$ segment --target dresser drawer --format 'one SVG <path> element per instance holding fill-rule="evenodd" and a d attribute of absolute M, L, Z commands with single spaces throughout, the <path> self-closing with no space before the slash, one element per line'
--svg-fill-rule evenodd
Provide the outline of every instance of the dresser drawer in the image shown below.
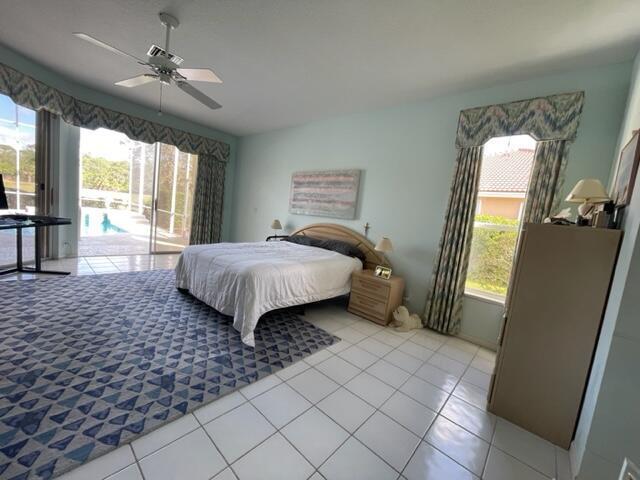
<path fill-rule="evenodd" d="M 390 286 L 379 281 L 356 275 L 352 276 L 352 284 L 351 288 L 357 292 L 362 293 L 369 297 L 375 298 L 385 302 L 389 295 Z"/>
<path fill-rule="evenodd" d="M 384 319 L 387 305 L 385 301 L 366 296 L 357 291 L 352 291 L 350 298 L 350 307 L 354 308 L 359 310 L 379 317 Z"/>

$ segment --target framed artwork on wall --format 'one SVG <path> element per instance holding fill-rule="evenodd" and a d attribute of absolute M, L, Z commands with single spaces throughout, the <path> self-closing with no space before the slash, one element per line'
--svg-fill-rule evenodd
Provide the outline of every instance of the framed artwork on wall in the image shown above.
<path fill-rule="evenodd" d="M 324 171 L 309 171 L 293 172 L 291 183 L 289 212 L 293 214 L 322 216 L 343 219 L 355 219 L 360 179 L 360 170 L 328 170 Z"/>
<path fill-rule="evenodd" d="M 636 130 L 631 139 L 622 149 L 617 167 L 616 176 L 611 196 L 617 208 L 623 207 L 628 205 L 632 195 L 640 158 L 640 150 L 639 146 L 640 140 L 640 130 Z"/>

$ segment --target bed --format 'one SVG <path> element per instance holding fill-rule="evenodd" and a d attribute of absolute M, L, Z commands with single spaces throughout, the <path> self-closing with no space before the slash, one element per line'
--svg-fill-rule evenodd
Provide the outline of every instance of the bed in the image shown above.
<path fill-rule="evenodd" d="M 362 254 L 363 261 L 330 250 L 282 241 L 242 243 L 224 243 L 188 246 L 182 253 L 176 267 L 176 287 L 189 293 L 218 311 L 234 318 L 234 328 L 240 332 L 242 341 L 251 346 L 255 345 L 253 332 L 261 316 L 272 310 L 305 304 L 339 296 L 349 293 L 352 273 L 363 268 L 372 268 L 387 261 L 368 239 L 344 226 L 332 224 L 313 224 L 297 230 L 290 235 L 344 241 L 357 248 Z"/>

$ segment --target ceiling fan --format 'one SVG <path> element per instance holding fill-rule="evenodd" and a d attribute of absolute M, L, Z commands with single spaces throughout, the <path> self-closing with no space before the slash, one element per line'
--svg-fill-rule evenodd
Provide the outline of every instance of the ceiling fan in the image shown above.
<path fill-rule="evenodd" d="M 171 31 L 179 26 L 179 21 L 171 15 L 162 12 L 159 14 L 160 22 L 166 27 L 165 42 L 165 48 L 160 47 L 154 44 L 148 49 L 146 61 L 106 43 L 90 35 L 80 32 L 73 32 L 74 36 L 116 54 L 131 58 L 141 65 L 148 67 L 151 72 L 116 82 L 115 85 L 131 88 L 156 81 L 160 81 L 160 95 L 159 114 L 162 114 L 162 86 L 174 84 L 184 92 L 211 109 L 220 109 L 221 105 L 191 85 L 188 81 L 195 81 L 215 83 L 222 83 L 221 79 L 210 69 L 202 68 L 179 68 L 183 62 L 182 58 L 169 51 Z"/>

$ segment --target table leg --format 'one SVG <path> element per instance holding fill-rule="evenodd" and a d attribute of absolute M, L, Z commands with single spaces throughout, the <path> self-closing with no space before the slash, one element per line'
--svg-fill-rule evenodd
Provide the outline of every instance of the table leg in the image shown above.
<path fill-rule="evenodd" d="M 23 267 L 22 246 L 22 229 L 18 228 L 17 230 L 16 228 L 16 246 L 17 250 L 16 267 L 19 272 Z"/>

